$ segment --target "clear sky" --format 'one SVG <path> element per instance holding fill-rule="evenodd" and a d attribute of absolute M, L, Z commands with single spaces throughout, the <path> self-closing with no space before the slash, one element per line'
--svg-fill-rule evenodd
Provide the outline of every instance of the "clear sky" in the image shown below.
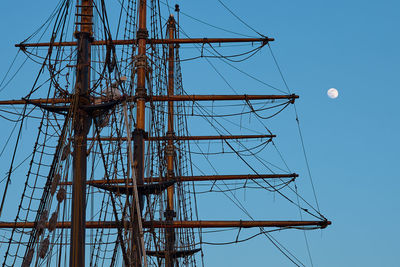
<path fill-rule="evenodd" d="M 400 172 L 399 109 L 400 37 L 400 2 L 395 0 L 309 1 L 284 0 L 280 1 L 254 1 L 224 0 L 226 4 L 239 16 L 258 31 L 276 39 L 271 45 L 291 90 L 300 96 L 297 106 L 306 149 L 321 211 L 334 224 L 322 231 L 307 232 L 314 266 L 330 267 L 345 266 L 380 266 L 391 267 L 400 266 L 399 250 L 400 228 Z M 6 71 L 17 51 L 13 45 L 23 40 L 38 27 L 53 8 L 53 1 L 30 1 L 22 0 L 17 2 L 3 1 L 0 10 L 0 80 Z M 210 256 L 206 257 L 206 266 L 294 266 L 263 239 L 258 239 L 243 249 L 235 244 L 224 249 L 208 250 Z M 253 32 L 225 10 L 217 1 L 182 1 L 177 1 L 185 13 L 219 27 L 254 36 Z M 294 152 L 282 142 L 282 149 L 294 171 L 298 164 L 304 180 L 301 184 L 308 200 L 313 198 L 305 168 L 297 128 L 293 128 L 296 147 Z M 266 47 L 261 54 L 266 63 L 259 62 L 247 71 L 280 88 L 284 88 L 276 73 L 270 75 L 267 71 L 273 62 Z M 226 33 L 194 22 L 182 15 L 182 24 L 188 35 L 201 37 L 230 36 Z M 29 87 L 29 82 L 23 83 L 24 76 L 19 75 L 7 88 L 0 92 L 0 99 L 17 98 L 25 94 L 24 85 Z M 295 234 L 301 242 L 293 250 L 307 266 L 311 266 L 307 256 L 302 234 Z M 188 77 L 184 77 L 184 84 L 193 85 L 192 79 L 200 75 L 190 69 L 191 64 L 183 64 L 183 72 L 188 71 Z M 337 99 L 328 98 L 326 92 L 332 86 L 340 91 Z M 285 116 L 295 125 L 294 111 L 292 106 Z M 283 236 L 283 241 L 290 249 L 292 240 L 286 232 Z M 216 77 L 198 83 L 222 84 Z M 7 165 L 1 164 L 1 170 L 5 172 Z M 286 134 L 276 129 L 277 136 Z M 221 251 L 220 256 L 214 251 Z M 236 82 L 241 84 L 240 78 Z"/>

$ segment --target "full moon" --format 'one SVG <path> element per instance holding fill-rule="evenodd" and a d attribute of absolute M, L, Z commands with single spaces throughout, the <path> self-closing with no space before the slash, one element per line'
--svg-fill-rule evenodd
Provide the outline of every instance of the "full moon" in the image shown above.
<path fill-rule="evenodd" d="M 332 100 L 333 99 L 337 98 L 339 94 L 337 89 L 333 88 L 330 88 L 327 92 L 328 98 L 329 96 Z"/>

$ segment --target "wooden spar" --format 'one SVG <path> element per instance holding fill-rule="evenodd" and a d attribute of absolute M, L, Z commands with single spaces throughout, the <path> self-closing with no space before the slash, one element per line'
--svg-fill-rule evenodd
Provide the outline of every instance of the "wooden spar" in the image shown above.
<path fill-rule="evenodd" d="M 135 90 L 136 100 L 136 126 L 133 135 L 134 149 L 133 151 L 134 165 L 136 173 L 136 183 L 138 187 L 144 184 L 144 171 L 145 149 L 144 141 L 145 131 L 145 108 L 147 96 L 146 82 L 148 63 L 147 65 L 146 45 L 146 41 L 148 37 L 147 24 L 147 0 L 139 0 L 138 13 L 139 27 L 135 37 L 137 37 L 138 53 L 136 59 L 132 58 L 133 62 L 135 62 L 136 72 L 136 86 Z M 131 239 L 131 244 L 132 266 L 138 267 L 142 265 L 142 261 L 145 267 L 147 267 L 147 262 L 143 260 L 141 251 L 146 249 L 141 247 L 141 242 L 139 242 L 140 231 L 136 223 L 132 222 L 135 226 L 132 230 L 133 241 Z M 140 209 L 132 216 L 136 222 L 138 216 L 142 217 L 142 210 L 144 206 L 144 196 L 139 192 L 139 199 Z M 130 131 L 132 129 L 126 129 Z"/>
<path fill-rule="evenodd" d="M 172 136 L 148 137 L 144 140 L 147 141 L 163 141 L 168 140 L 183 141 L 210 140 L 217 140 L 238 139 L 257 139 L 270 138 L 274 138 L 277 136 L 275 135 L 223 135 L 219 136 Z M 120 137 L 122 138 L 114 137 L 100 137 L 100 141 L 125 141 L 128 139 L 125 137 Z M 99 138 L 88 138 L 89 141 L 99 140 Z"/>
<path fill-rule="evenodd" d="M 247 42 L 253 43 L 258 42 L 267 43 L 276 39 L 272 38 L 269 38 L 266 37 L 262 38 L 191 38 L 175 39 L 169 38 L 171 39 L 151 39 L 147 42 L 150 44 L 185 44 L 204 43 L 202 44 L 211 43 L 243 43 Z"/>
<path fill-rule="evenodd" d="M 81 6 L 77 6 L 77 12 L 79 19 L 76 23 L 77 29 L 75 36 L 78 41 L 78 52 L 77 61 L 75 94 L 78 101 L 76 108 L 74 108 L 74 118 L 73 122 L 74 136 L 73 146 L 74 150 L 73 157 L 73 174 L 72 191 L 71 222 L 70 267 L 81 267 L 85 266 L 86 207 L 86 192 L 87 160 L 87 135 L 90 129 L 91 119 L 86 112 L 82 111 L 82 106 L 87 105 L 90 100 L 89 96 L 90 82 L 90 68 L 91 60 L 90 56 L 91 50 L 92 30 L 93 0 L 80 0 Z"/>
<path fill-rule="evenodd" d="M 275 40 L 272 38 L 263 37 L 265 38 L 194 38 L 172 39 L 147 39 L 146 44 L 152 45 L 159 44 L 163 45 L 168 44 L 187 44 L 204 43 L 202 44 L 211 43 L 253 43 L 260 42 L 264 44 Z M 55 47 L 62 46 L 75 46 L 78 44 L 75 42 L 55 42 L 53 43 L 26 43 L 15 44 L 15 47 L 23 48 L 30 47 L 47 47 L 51 46 Z M 93 41 L 92 45 L 94 46 L 117 45 L 128 45 L 137 44 L 141 39 L 132 39 L 130 40 L 117 40 L 107 41 L 101 40 Z"/>
<path fill-rule="evenodd" d="M 174 96 L 174 86 L 175 80 L 174 75 L 175 67 L 174 69 L 175 61 L 175 46 L 173 42 L 168 45 L 168 84 L 167 93 L 168 97 Z M 165 251 L 166 251 L 165 258 L 165 267 L 173 267 L 175 264 L 172 255 L 174 254 L 175 240 L 175 232 L 173 228 L 165 230 L 165 240 L 166 244 Z M 173 181 L 175 176 L 174 169 L 174 153 L 175 155 L 174 143 L 172 139 L 168 139 L 167 142 L 166 152 L 167 164 L 167 181 Z M 164 214 L 167 223 L 173 223 L 175 215 L 174 206 L 174 185 L 172 185 L 167 188 L 167 207 Z M 174 128 L 174 101 L 168 101 L 168 126 L 167 136 L 173 137 L 175 135 Z M 169 38 L 174 40 L 175 36 L 175 20 L 172 14 L 168 20 L 168 25 L 167 29 Z"/>
<path fill-rule="evenodd" d="M 269 138 L 273 138 L 277 136 L 275 135 L 223 135 L 219 136 L 175 136 L 171 137 L 167 136 L 157 137 L 149 137 L 145 140 L 149 141 L 153 141 L 172 140 L 183 141 L 188 140 L 186 141 L 195 140 L 215 140 L 236 139 L 248 139 Z"/>
<path fill-rule="evenodd" d="M 175 49 L 174 44 L 170 44 L 168 51 L 168 86 L 167 93 L 169 97 L 174 96 L 174 54 L 175 56 L 174 49 Z M 166 151 L 167 165 L 167 180 L 174 180 L 174 145 L 172 139 L 168 139 Z M 167 120 L 168 122 L 168 126 L 167 136 L 174 136 L 174 101 L 168 101 L 168 116 Z M 173 220 L 174 206 L 174 189 L 173 185 L 168 188 L 167 193 L 167 210 L 171 212 L 170 216 L 166 216 L 168 220 Z M 174 38 L 175 32 L 175 21 L 173 16 L 169 16 L 168 25 L 167 31 L 168 31 L 169 38 Z"/>
<path fill-rule="evenodd" d="M 46 99 L 42 98 L 40 99 L 35 99 L 29 100 L 29 102 L 37 104 L 62 104 L 71 103 L 72 101 L 72 99 L 53 98 Z M 0 100 L 0 105 L 21 105 L 28 104 L 28 101 L 27 101 L 23 99 L 19 100 Z"/>
<path fill-rule="evenodd" d="M 324 220 L 318 221 L 243 221 L 175 221 L 171 222 L 159 221 L 143 221 L 143 228 L 172 228 L 176 229 L 183 228 L 233 228 L 237 227 L 241 228 L 264 227 L 319 227 L 324 228 L 331 224 L 331 221 Z M 86 228 L 106 228 L 110 229 L 119 227 L 120 222 L 110 221 L 86 221 Z M 0 222 L 0 229 L 13 228 L 13 229 L 20 228 L 32 228 L 36 227 L 36 222 Z M 71 228 L 71 222 L 58 222 L 55 228 Z M 48 228 L 48 222 L 46 226 Z"/>
<path fill-rule="evenodd" d="M 300 96 L 292 94 L 293 95 L 183 95 L 167 96 L 157 95 L 140 97 L 138 96 L 127 97 L 126 102 L 138 102 L 143 100 L 147 102 L 156 101 L 203 101 L 226 100 L 273 100 L 286 99 L 291 100 L 298 99 Z M 71 99 L 50 98 L 48 99 L 40 98 L 42 99 L 33 99 L 29 100 L 29 102 L 37 104 L 66 104 L 71 102 Z M 22 100 L 0 100 L 0 105 L 21 105 L 28 104 L 28 101 L 21 99 Z"/>
<path fill-rule="evenodd" d="M 199 101 L 230 100 L 252 100 L 283 99 L 288 99 L 293 100 L 299 98 L 299 96 L 293 94 L 291 95 L 183 95 L 165 96 L 157 95 L 149 96 L 149 101 Z"/>
<path fill-rule="evenodd" d="M 290 174 L 264 174 L 230 175 L 217 175 L 205 176 L 207 175 L 199 176 L 175 176 L 175 180 L 182 182 L 199 182 L 204 181 L 227 180 L 237 180 L 260 179 L 280 179 L 289 178 L 296 179 L 299 175 L 295 173 Z M 133 182 L 128 179 L 113 179 L 108 181 L 103 179 L 98 179 L 100 180 L 95 180 L 87 181 L 87 184 L 106 184 L 110 183 L 115 184 L 123 184 Z M 151 177 L 153 178 L 144 178 L 144 183 L 149 183 L 158 182 L 163 180 L 163 178 Z M 60 182 L 59 185 L 71 185 L 71 182 Z"/>
<path fill-rule="evenodd" d="M 141 251 L 144 264 L 144 267 L 147 267 L 147 261 L 145 245 L 144 241 L 144 237 L 141 214 L 140 201 L 137 183 L 135 166 L 133 157 L 131 133 L 130 132 L 131 126 L 129 120 L 128 112 L 127 107 L 127 103 L 123 101 L 123 109 L 125 125 L 126 129 L 128 129 L 127 133 L 127 137 L 128 157 L 129 165 L 131 172 L 131 178 L 132 182 L 130 185 L 131 190 L 127 190 L 125 194 L 133 196 L 133 200 L 135 204 L 130 210 L 132 214 L 140 214 L 140 216 L 131 216 L 131 218 L 134 217 L 135 219 L 134 223 L 138 229 L 139 238 L 141 247 Z M 131 242 L 132 246 L 134 243 L 132 240 Z"/>

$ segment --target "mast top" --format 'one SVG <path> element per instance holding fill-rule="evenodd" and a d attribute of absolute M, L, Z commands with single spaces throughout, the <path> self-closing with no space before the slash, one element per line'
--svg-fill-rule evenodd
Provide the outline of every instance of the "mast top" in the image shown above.
<path fill-rule="evenodd" d="M 75 14 L 77 18 L 77 20 L 75 23 L 76 26 L 75 35 L 77 38 L 77 35 L 82 33 L 91 36 L 93 35 L 93 1 L 91 0 L 79 0 L 81 1 L 77 1 L 76 9 L 76 13 Z"/>

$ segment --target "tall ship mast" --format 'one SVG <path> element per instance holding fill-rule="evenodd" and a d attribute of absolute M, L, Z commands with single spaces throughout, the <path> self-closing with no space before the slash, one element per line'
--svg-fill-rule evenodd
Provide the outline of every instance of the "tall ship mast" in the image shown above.
<path fill-rule="evenodd" d="M 328 227 L 330 223 L 316 208 L 298 194 L 295 182 L 299 175 L 267 161 L 268 152 L 277 137 L 266 125 L 271 118 L 279 117 L 281 112 L 295 103 L 299 96 L 289 92 L 266 94 L 251 94 L 246 91 L 229 94 L 204 94 L 197 88 L 183 89 L 182 62 L 218 58 L 231 65 L 251 58 L 275 40 L 267 36 L 230 38 L 187 36 L 179 22 L 181 14 L 180 7 L 153 0 L 135 0 L 119 1 L 117 17 L 109 12 L 109 3 L 103 0 L 61 0 L 43 29 L 51 29 L 50 35 L 38 32 L 15 46 L 40 66 L 34 83 L 21 99 L 0 101 L 0 105 L 16 118 L 14 135 L 16 141 L 10 152 L 10 164 L 4 183 L 0 209 L 0 227 L 3 240 L 1 249 L 3 266 L 205 266 L 206 246 L 214 244 L 239 244 L 259 235 L 274 245 L 295 266 L 305 266 L 280 244 L 271 233 L 292 229 L 301 231 Z M 298 209 L 302 220 L 294 219 L 298 214 L 282 220 L 255 217 L 245 208 L 239 195 L 258 196 L 260 191 Z M 238 208 L 235 214 L 221 202 L 215 201 L 206 194 L 220 194 Z M 20 164 L 21 144 L 32 147 L 32 153 Z M 195 57 L 181 58 L 185 48 L 195 48 Z M 214 238 L 221 232 L 228 232 L 229 242 Z M 227 47 L 239 48 L 240 52 L 225 54 Z M 35 127 L 29 122 L 29 136 L 22 135 L 29 121 L 34 121 Z M 263 126 L 263 132 L 254 131 L 255 124 Z M 35 41 L 34 36 L 42 36 L 49 41 Z M 244 233 L 251 229 L 257 233 L 250 237 Z M 198 79 L 208 78 L 199 72 Z M 254 122 L 244 121 L 252 115 Z M 24 167 L 25 177 L 19 172 Z M 257 208 L 266 210 L 261 203 Z M 210 235 L 213 242 L 205 240 Z M 31 142 L 22 141 L 25 136 Z"/>

